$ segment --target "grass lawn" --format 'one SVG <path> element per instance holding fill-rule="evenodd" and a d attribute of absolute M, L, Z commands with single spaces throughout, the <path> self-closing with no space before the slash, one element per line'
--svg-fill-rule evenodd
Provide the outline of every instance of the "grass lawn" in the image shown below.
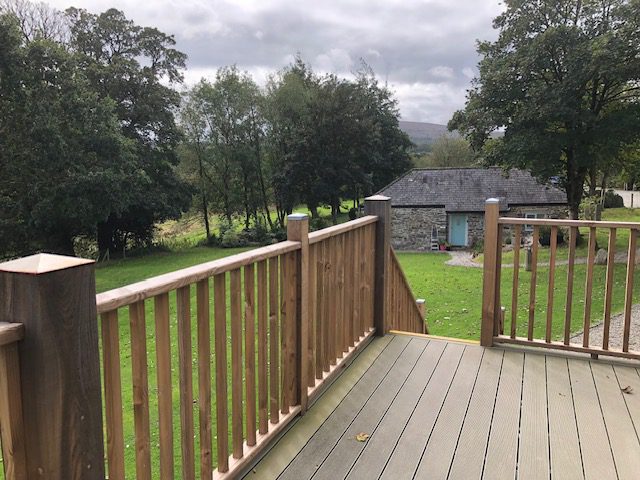
<path fill-rule="evenodd" d="M 480 335 L 480 323 L 482 303 L 482 269 L 446 266 L 449 255 L 435 253 L 399 253 L 398 257 L 416 296 L 426 299 L 427 317 L 432 334 L 478 340 Z M 555 275 L 553 319 L 553 336 L 558 339 L 563 334 L 567 283 L 567 266 L 557 266 Z M 549 279 L 549 267 L 539 267 L 536 284 L 536 303 L 534 325 L 534 338 L 543 338 L 546 326 L 546 310 Z M 583 323 L 586 265 L 575 265 L 572 310 L 572 332 L 581 332 Z M 531 273 L 521 269 L 519 279 L 517 318 L 516 322 L 518 335 L 525 335 L 527 326 Z M 604 289 L 606 273 L 606 266 L 595 265 L 594 270 L 591 317 L 592 323 L 600 323 L 604 308 Z M 504 331 L 509 331 L 511 319 L 512 268 L 503 268 L 501 279 L 502 304 L 507 308 Z M 613 312 L 617 313 L 623 310 L 626 266 L 618 263 L 615 268 L 613 302 Z M 640 273 L 637 268 L 634 276 L 636 286 L 640 281 Z"/>

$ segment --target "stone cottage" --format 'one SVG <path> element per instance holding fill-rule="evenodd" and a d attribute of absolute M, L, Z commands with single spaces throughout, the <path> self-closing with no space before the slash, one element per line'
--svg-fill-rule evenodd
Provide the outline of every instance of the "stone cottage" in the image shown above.
<path fill-rule="evenodd" d="M 470 246 L 483 239 L 485 199 L 494 197 L 500 200 L 501 215 L 530 218 L 562 218 L 567 216 L 567 200 L 565 192 L 550 184 L 541 184 L 526 171 L 515 169 L 506 172 L 497 167 L 481 168 L 467 168 L 413 169 L 384 188 L 378 193 L 391 198 L 392 218 L 392 243 L 394 248 L 406 250 L 429 250 L 446 240 L 450 245 L 461 247 Z M 525 226 L 525 232 L 531 227 Z"/>

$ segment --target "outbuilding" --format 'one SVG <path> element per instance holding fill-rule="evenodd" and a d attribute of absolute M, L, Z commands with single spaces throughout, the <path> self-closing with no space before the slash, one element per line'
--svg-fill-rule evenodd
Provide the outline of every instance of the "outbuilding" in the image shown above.
<path fill-rule="evenodd" d="M 444 242 L 455 247 L 469 247 L 482 240 L 484 225 L 484 206 L 486 198 L 499 198 L 501 214 L 505 216 L 531 218 L 566 218 L 568 210 L 566 193 L 550 182 L 546 184 L 540 182 L 527 171 L 516 169 L 505 171 L 498 167 L 413 169 L 384 188 L 378 193 L 391 198 L 392 218 L 392 243 L 394 248 L 400 250 L 434 250 Z"/>

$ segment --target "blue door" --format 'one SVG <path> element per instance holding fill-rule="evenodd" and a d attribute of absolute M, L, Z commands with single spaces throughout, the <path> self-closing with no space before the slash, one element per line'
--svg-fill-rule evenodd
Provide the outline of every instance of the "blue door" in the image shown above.
<path fill-rule="evenodd" d="M 467 234 L 467 215 L 463 214 L 450 214 L 449 219 L 449 243 L 454 246 L 466 246 Z"/>

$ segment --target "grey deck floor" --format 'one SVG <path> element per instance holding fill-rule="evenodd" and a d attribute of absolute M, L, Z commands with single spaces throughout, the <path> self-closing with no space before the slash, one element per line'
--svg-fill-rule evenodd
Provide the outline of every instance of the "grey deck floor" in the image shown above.
<path fill-rule="evenodd" d="M 634 366 L 519 350 L 494 348 L 408 336 L 387 336 L 373 341 L 316 403 L 282 438 L 245 478 L 294 480 L 309 479 L 474 479 L 478 478 L 495 479 L 640 479 L 640 372 Z M 371 435 L 365 442 L 355 440 L 359 432 Z M 623 393 L 621 389 L 629 385 L 634 391 L 630 394 Z"/>

